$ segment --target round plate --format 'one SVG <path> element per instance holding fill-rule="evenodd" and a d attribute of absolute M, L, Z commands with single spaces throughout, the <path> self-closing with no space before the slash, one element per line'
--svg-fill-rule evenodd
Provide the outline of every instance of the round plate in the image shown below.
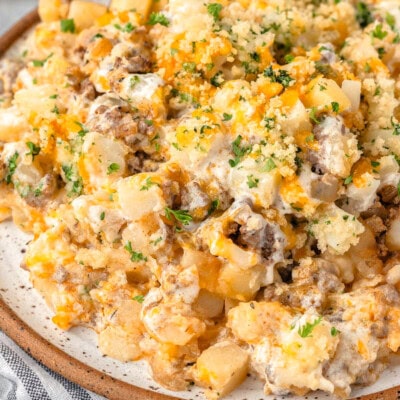
<path fill-rule="evenodd" d="M 68 332 L 64 332 L 55 327 L 50 320 L 50 313 L 43 300 L 31 287 L 28 274 L 19 267 L 29 236 L 21 232 L 10 222 L 0 223 L 0 328 L 27 352 L 49 368 L 76 383 L 111 400 L 147 400 L 199 399 L 204 398 L 201 389 L 194 388 L 191 392 L 171 392 L 162 388 L 152 381 L 145 362 L 122 363 L 101 355 L 96 345 L 95 334 L 87 329 L 75 328 Z M 368 388 L 354 389 L 354 395 L 363 400 L 391 400 L 400 399 L 400 386 L 392 387 L 400 382 L 400 357 L 394 357 L 390 367 L 382 375 L 378 382 Z M 23 18 L 0 38 L 0 56 L 19 38 L 40 19 L 35 11 Z M 237 400 L 258 400 L 262 398 L 273 400 L 283 399 L 283 397 L 262 396 L 262 384 L 250 377 L 243 385 L 226 399 Z M 325 394 L 312 393 L 304 398 L 290 396 L 290 400 L 301 399 L 326 399 L 332 396 Z"/>

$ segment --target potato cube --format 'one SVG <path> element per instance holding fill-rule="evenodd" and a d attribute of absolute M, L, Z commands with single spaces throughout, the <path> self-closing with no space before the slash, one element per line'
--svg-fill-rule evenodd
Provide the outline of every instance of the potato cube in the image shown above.
<path fill-rule="evenodd" d="M 216 399 L 226 395 L 240 385 L 246 377 L 248 370 L 248 366 L 249 358 L 247 352 L 235 344 L 230 342 L 221 342 L 206 349 L 197 360 L 195 376 L 197 384 L 211 389 L 206 396 L 211 399 Z"/>
<path fill-rule="evenodd" d="M 138 13 L 142 15 L 144 19 L 147 19 L 152 3 L 152 0 L 111 0 L 110 7 L 111 11 L 118 12 L 134 10 Z"/>
<path fill-rule="evenodd" d="M 321 77 L 317 77 L 308 84 L 305 94 L 302 99 L 305 106 L 309 108 L 314 107 L 318 108 L 320 110 L 332 110 L 332 103 L 334 102 L 339 104 L 339 112 L 347 110 L 351 107 L 351 102 L 340 87 L 337 84 L 334 80 Z"/>
<path fill-rule="evenodd" d="M 65 0 L 39 0 L 38 5 L 38 10 L 40 18 L 43 22 L 47 22 L 56 21 L 66 16 L 68 12 L 68 5 L 69 1 Z"/>
<path fill-rule="evenodd" d="M 78 31 L 91 27 L 94 23 L 96 19 L 106 13 L 107 7 L 104 5 L 87 1 L 79 0 L 73 0 L 70 5 L 68 16 L 68 18 L 74 20 L 75 26 Z"/>
<path fill-rule="evenodd" d="M 107 328 L 99 333 L 98 340 L 100 350 L 106 355 L 124 362 L 128 361 L 137 360 L 141 355 L 141 351 L 138 343 L 141 337 L 141 332 L 138 330 L 130 333 L 119 326 L 108 326 Z"/>

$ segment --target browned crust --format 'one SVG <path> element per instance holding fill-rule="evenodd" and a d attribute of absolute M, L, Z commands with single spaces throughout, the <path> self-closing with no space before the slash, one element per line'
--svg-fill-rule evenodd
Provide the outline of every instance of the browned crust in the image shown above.
<path fill-rule="evenodd" d="M 108 375 L 86 365 L 65 353 L 47 341 L 20 319 L 0 296 L 0 328 L 31 356 L 54 371 L 62 375 L 69 380 L 111 400 L 172 400 L 176 398 L 145 390 L 113 378 Z M 20 20 L 0 38 L 0 56 L 28 29 L 40 20 L 36 9 Z M 387 390 L 370 395 L 356 398 L 358 400 L 400 400 L 400 386 Z"/>

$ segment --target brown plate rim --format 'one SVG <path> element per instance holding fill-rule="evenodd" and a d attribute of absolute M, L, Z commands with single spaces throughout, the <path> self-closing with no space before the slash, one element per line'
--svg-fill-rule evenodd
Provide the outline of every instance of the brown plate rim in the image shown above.
<path fill-rule="evenodd" d="M 21 320 L 5 302 L 0 295 L 0 328 L 24 350 L 39 362 L 73 382 L 111 400 L 176 400 L 176 398 L 140 388 L 114 378 L 91 367 L 70 356 L 46 340 Z M 0 56 L 26 31 L 39 21 L 38 10 L 34 10 L 21 19 L 0 37 Z M 400 385 L 390 389 L 365 396 L 359 397 L 356 400 L 400 400 Z"/>

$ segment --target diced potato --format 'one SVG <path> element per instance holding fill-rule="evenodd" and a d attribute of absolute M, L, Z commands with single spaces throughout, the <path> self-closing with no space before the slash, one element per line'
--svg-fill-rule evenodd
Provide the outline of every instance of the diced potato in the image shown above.
<path fill-rule="evenodd" d="M 396 251 L 400 250 L 400 218 L 397 218 L 391 222 L 391 225 L 386 235 L 386 244 L 390 251 Z"/>
<path fill-rule="evenodd" d="M 181 265 L 184 267 L 189 267 L 195 264 L 198 270 L 200 287 L 207 290 L 211 292 L 215 292 L 218 284 L 218 279 L 219 273 L 221 266 L 221 262 L 218 258 L 204 252 L 199 251 L 186 247 L 184 250 L 184 254 L 181 261 Z"/>
<path fill-rule="evenodd" d="M 251 300 L 259 289 L 266 274 L 264 266 L 258 266 L 245 270 L 239 268 L 231 265 L 226 265 L 221 269 L 219 277 L 219 285 L 216 292 L 227 297 L 243 301 Z"/>
<path fill-rule="evenodd" d="M 224 300 L 220 297 L 206 290 L 201 289 L 197 299 L 193 305 L 193 309 L 197 312 L 204 318 L 213 318 L 221 314 L 224 306 Z"/>
<path fill-rule="evenodd" d="M 210 253 L 217 256 L 222 257 L 228 260 L 233 264 L 244 270 L 245 269 L 251 268 L 258 264 L 260 260 L 257 254 L 251 251 L 244 250 L 240 247 L 235 244 L 231 239 L 218 232 L 213 232 L 214 227 L 210 225 L 209 230 L 205 232 L 207 243 L 210 249 Z"/>
<path fill-rule="evenodd" d="M 125 161 L 126 149 L 121 143 L 106 136 L 95 132 L 90 132 L 85 137 L 82 149 L 83 150 L 83 154 L 80 165 L 80 173 L 85 182 L 95 186 L 100 186 L 105 184 L 109 181 L 113 181 L 123 176 L 125 169 Z"/>
<path fill-rule="evenodd" d="M 134 10 L 143 16 L 144 19 L 147 19 L 152 3 L 152 0 L 111 0 L 110 7 L 111 11 L 118 12 Z"/>
<path fill-rule="evenodd" d="M 93 26 L 95 20 L 107 12 L 107 6 L 87 1 L 79 0 L 73 0 L 70 5 L 68 16 L 69 19 L 74 19 L 76 29 L 79 31 Z"/>
<path fill-rule="evenodd" d="M 345 94 L 349 99 L 351 102 L 351 111 L 355 112 L 356 111 L 358 110 L 360 104 L 361 90 L 361 83 L 360 81 L 350 80 L 344 80 L 342 83 L 342 89 Z"/>
<path fill-rule="evenodd" d="M 139 345 L 140 335 L 140 331 L 134 332 L 128 332 L 119 326 L 108 326 L 107 328 L 99 333 L 98 340 L 100 350 L 105 354 L 121 361 L 128 361 L 137 360 L 141 355 L 141 351 Z"/>
<path fill-rule="evenodd" d="M 40 18 L 43 22 L 47 22 L 56 21 L 60 19 L 65 18 L 68 12 L 69 2 L 68 0 L 39 0 L 38 5 L 38 10 Z"/>
<path fill-rule="evenodd" d="M 337 102 L 339 105 L 339 112 L 347 110 L 351 107 L 351 102 L 349 99 L 335 81 L 321 77 L 317 77 L 308 84 L 305 94 L 302 99 L 305 106 L 309 108 L 316 107 L 321 110 L 332 110 L 332 102 Z"/>
<path fill-rule="evenodd" d="M 18 141 L 22 139 L 24 133 L 30 130 L 29 126 L 27 122 L 19 113 L 16 107 L 12 107 L 8 109 L 0 109 L 0 142 L 11 142 Z"/>
<path fill-rule="evenodd" d="M 59 102 L 52 95 L 57 92 L 57 87 L 53 85 L 41 85 L 43 86 L 38 86 L 27 89 L 22 89 L 15 93 L 14 102 L 22 113 L 28 118 L 31 117 L 32 112 L 33 113 L 47 119 L 53 119 L 58 115 L 54 112 L 55 106 L 60 107 Z"/>
<path fill-rule="evenodd" d="M 202 335 L 205 330 L 205 323 L 196 317 L 186 316 L 181 314 L 176 303 L 174 305 L 170 304 L 160 304 L 148 309 L 144 309 L 141 317 L 147 331 L 153 338 L 162 343 L 168 343 L 180 346 L 184 346 L 194 339 Z"/>
<path fill-rule="evenodd" d="M 248 366 L 249 358 L 247 353 L 241 348 L 234 343 L 226 342 L 221 342 L 205 350 L 200 356 L 197 361 L 195 374 L 197 383 L 200 385 L 211 389 L 207 397 L 211 399 L 216 399 L 226 395 L 240 385 L 246 377 L 248 370 Z"/>
<path fill-rule="evenodd" d="M 160 212 L 166 205 L 165 201 L 163 197 L 163 193 L 159 186 L 155 185 L 148 188 L 148 190 L 141 190 L 142 186 L 146 186 L 146 180 L 151 177 L 152 181 L 155 182 L 156 178 L 152 177 L 152 174 L 141 173 L 125 179 L 118 181 L 117 188 L 120 206 L 125 216 L 133 221 L 137 221 L 145 215 L 154 212 Z"/>

